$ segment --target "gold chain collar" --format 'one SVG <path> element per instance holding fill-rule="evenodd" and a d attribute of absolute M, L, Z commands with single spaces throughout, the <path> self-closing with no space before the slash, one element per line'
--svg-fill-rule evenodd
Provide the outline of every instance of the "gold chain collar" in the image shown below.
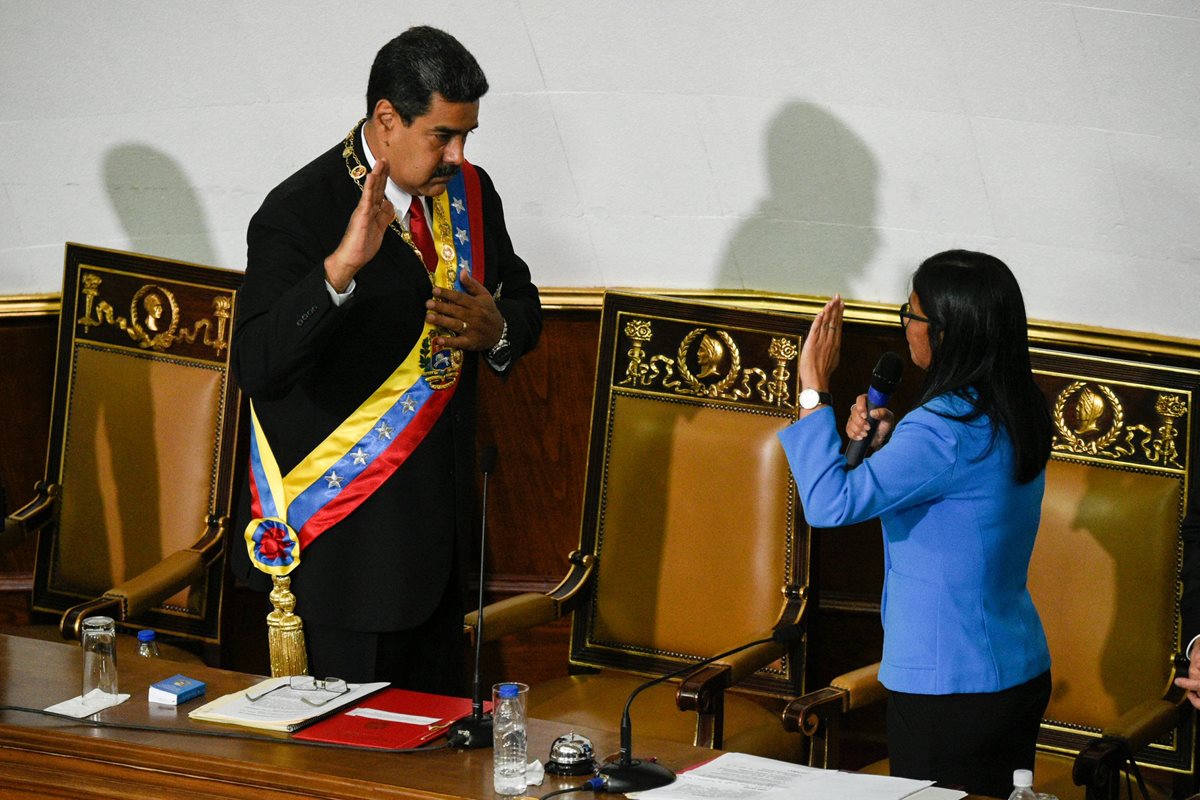
<path fill-rule="evenodd" d="M 366 122 L 365 116 L 349 132 L 344 140 L 342 154 L 350 177 L 362 192 L 364 187 L 363 180 L 369 171 L 359 158 L 354 146 L 355 135 Z M 399 209 L 388 226 L 407 244 L 417 257 L 419 263 L 424 264 L 422 253 L 409 232 L 401 226 Z M 436 285 L 436 278 L 434 273 L 425 270 L 432 285 Z"/>

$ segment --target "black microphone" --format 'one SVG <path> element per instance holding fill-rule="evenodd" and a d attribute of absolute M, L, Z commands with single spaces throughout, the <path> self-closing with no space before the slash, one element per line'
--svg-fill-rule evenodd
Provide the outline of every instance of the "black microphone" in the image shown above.
<path fill-rule="evenodd" d="M 484 713 L 481 692 L 481 649 L 483 636 L 484 580 L 486 543 L 488 490 L 488 479 L 496 464 L 498 453 L 495 445 L 489 445 L 480 454 L 480 469 L 483 475 L 483 488 L 482 493 L 478 609 L 475 630 L 475 651 L 471 716 L 463 719 L 451 726 L 447 734 L 447 740 L 450 746 L 468 749 L 493 747 L 493 716 Z"/>
<path fill-rule="evenodd" d="M 869 414 L 872 410 L 886 407 L 892 393 L 901 382 L 903 364 L 899 355 L 890 351 L 884 353 L 875 365 L 867 395 L 868 420 L 869 428 L 867 436 L 863 439 L 850 441 L 845 452 L 848 470 L 858 466 L 864 458 L 868 446 L 878 427 L 878 421 Z"/>
<path fill-rule="evenodd" d="M 790 644 L 800 639 L 804 632 L 800 624 L 794 623 L 778 627 L 770 637 L 750 642 L 691 664 L 646 682 L 632 692 L 624 708 L 620 731 L 620 752 L 618 760 L 599 768 L 597 778 L 602 784 L 594 789 L 598 792 L 629 793 L 668 785 L 675 781 L 675 774 L 669 769 L 653 761 L 643 761 L 632 758 L 632 736 L 630 714 L 630 707 L 635 697 L 642 691 L 666 680 L 692 671 L 718 660 L 759 645 L 773 643 Z"/>

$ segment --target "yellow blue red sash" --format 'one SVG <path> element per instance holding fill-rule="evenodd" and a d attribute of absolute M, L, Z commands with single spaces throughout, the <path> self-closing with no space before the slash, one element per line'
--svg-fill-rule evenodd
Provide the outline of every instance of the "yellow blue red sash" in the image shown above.
<path fill-rule="evenodd" d="M 449 333 L 426 322 L 419 339 L 396 370 L 334 431 L 286 475 L 282 475 L 251 402 L 252 431 L 250 447 L 252 518 L 244 534 L 250 558 L 257 568 L 269 574 L 286 575 L 299 565 L 301 552 L 328 529 L 347 516 L 391 476 L 431 430 L 455 391 L 462 363 L 462 351 L 432 348 L 432 337 Z M 433 198 L 433 235 L 439 259 L 433 282 L 462 291 L 461 273 L 468 270 L 479 283 L 484 282 L 483 224 L 478 172 L 467 163 L 449 184 L 446 192 Z"/>

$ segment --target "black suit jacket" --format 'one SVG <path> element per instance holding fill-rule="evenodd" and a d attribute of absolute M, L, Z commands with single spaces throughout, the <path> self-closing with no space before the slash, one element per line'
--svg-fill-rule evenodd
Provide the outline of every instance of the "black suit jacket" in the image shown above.
<path fill-rule="evenodd" d="M 419 336 L 432 287 L 425 267 L 394 231 L 386 232 L 379 254 L 358 272 L 353 297 L 341 307 L 334 306 L 325 285 L 323 261 L 337 246 L 362 192 L 348 174 L 340 143 L 274 188 L 250 222 L 245 285 L 238 299 L 232 349 L 234 373 L 244 392 L 252 399 L 282 473 L 286 474 L 374 391 L 405 357 Z M 457 557 L 467 548 L 474 498 L 475 411 L 477 354 L 467 352 L 457 392 L 429 434 L 386 483 L 353 512 L 306 548 L 291 578 L 299 615 L 315 622 L 364 632 L 406 629 L 425 621 L 443 594 Z M 485 286 L 493 292 L 504 282 L 498 306 L 507 323 L 514 361 L 534 347 L 541 329 L 540 301 L 526 264 L 515 254 L 505 226 L 501 201 L 486 173 L 479 169 L 484 222 Z M 242 534 L 250 518 L 249 492 L 244 489 L 233 539 L 235 576 L 265 588 L 268 580 L 250 564 Z M 365 164 L 357 132 L 353 140 Z"/>

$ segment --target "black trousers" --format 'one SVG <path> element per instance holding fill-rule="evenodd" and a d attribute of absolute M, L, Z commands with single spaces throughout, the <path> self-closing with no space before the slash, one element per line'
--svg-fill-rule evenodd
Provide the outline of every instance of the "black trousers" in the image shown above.
<path fill-rule="evenodd" d="M 464 656 L 463 611 L 457 582 L 451 578 L 440 602 L 429 619 L 414 628 L 399 631 L 373 632 L 352 631 L 333 626 L 304 623 L 310 674 L 320 678 L 337 677 L 352 683 L 387 681 L 398 688 L 448 695 L 464 696 L 466 687 L 463 677 Z"/>
<path fill-rule="evenodd" d="M 1004 798 L 1011 792 L 1013 771 L 1017 769 L 1033 769 L 1038 728 L 1050 697 L 1051 679 L 1048 671 L 1025 683 L 999 692 L 931 695 L 890 692 L 887 717 L 890 769 L 893 776 L 930 780 L 960 787 L 969 793 Z"/>

